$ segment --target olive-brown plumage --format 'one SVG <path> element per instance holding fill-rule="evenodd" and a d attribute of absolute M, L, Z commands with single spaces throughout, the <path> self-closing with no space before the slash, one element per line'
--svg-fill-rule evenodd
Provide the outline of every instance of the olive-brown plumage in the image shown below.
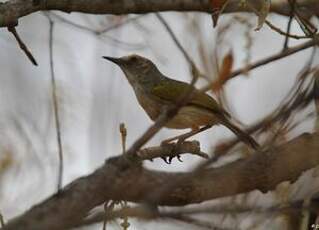
<path fill-rule="evenodd" d="M 146 58 L 136 55 L 130 55 L 119 58 L 109 57 L 105 56 L 104 58 L 116 64 L 121 68 L 130 84 L 133 88 L 136 96 L 139 103 L 153 121 L 159 116 L 164 106 L 174 105 L 192 86 L 190 84 L 180 81 L 174 80 L 163 75 L 158 69 L 153 62 Z M 235 133 L 239 138 L 254 148 L 259 146 L 254 139 L 229 121 L 229 115 L 212 97 L 205 93 L 193 88 L 193 95 L 187 104 L 180 109 L 175 117 L 168 122 L 165 126 L 169 128 L 178 129 L 184 129 L 188 128 L 195 129 L 207 125 L 221 124 L 225 126 Z"/>

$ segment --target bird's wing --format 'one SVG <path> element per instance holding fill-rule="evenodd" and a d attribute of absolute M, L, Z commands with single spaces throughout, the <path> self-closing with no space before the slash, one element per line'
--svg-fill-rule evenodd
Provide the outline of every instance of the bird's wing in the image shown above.
<path fill-rule="evenodd" d="M 170 79 L 167 81 L 163 81 L 158 85 L 153 88 L 152 93 L 154 95 L 158 97 L 163 100 L 169 101 L 175 103 L 182 98 L 189 89 L 190 91 L 190 85 L 186 83 Z M 200 91 L 193 87 L 194 91 L 193 92 L 193 96 L 189 102 L 188 101 L 187 105 L 193 105 L 201 107 L 223 115 L 229 116 L 227 112 L 219 106 L 219 104 L 212 97 L 205 93 Z"/>

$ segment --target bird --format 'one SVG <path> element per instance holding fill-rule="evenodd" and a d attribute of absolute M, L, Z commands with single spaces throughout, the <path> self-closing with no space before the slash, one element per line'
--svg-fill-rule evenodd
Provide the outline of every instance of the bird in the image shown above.
<path fill-rule="evenodd" d="M 199 90 L 189 83 L 172 79 L 162 74 L 155 64 L 151 60 L 136 54 L 132 54 L 127 56 L 118 57 L 103 56 L 103 58 L 115 64 L 120 67 L 134 91 L 138 102 L 147 114 L 151 120 L 155 121 L 163 111 L 163 109 L 169 106 L 174 106 L 181 98 L 191 87 L 192 97 L 180 108 L 175 116 L 165 124 L 165 127 L 172 129 L 192 129 L 191 135 L 181 135 L 185 138 L 190 136 L 199 132 L 203 127 L 203 130 L 219 124 L 223 125 L 233 132 L 239 139 L 254 149 L 259 149 L 259 144 L 253 138 L 230 121 L 231 117 L 229 113 L 220 106 L 213 97 L 206 93 Z M 171 138 L 168 140 L 174 140 L 177 138 Z"/>

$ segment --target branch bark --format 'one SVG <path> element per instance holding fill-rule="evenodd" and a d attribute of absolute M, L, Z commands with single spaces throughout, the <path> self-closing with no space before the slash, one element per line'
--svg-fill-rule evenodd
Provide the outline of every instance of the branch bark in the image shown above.
<path fill-rule="evenodd" d="M 160 0 L 162 1 L 154 0 L 76 0 L 41 0 L 37 1 L 31 0 L 9 0 L 8 2 L 0 3 L 0 27 L 16 24 L 19 18 L 38 11 L 53 10 L 59 10 L 65 12 L 80 12 L 94 14 L 128 14 L 132 13 L 139 14 L 163 11 L 188 11 L 211 12 L 211 0 Z M 287 1 L 283 0 L 272 1 L 271 12 L 289 16 L 290 11 L 290 7 Z M 316 0 L 298 0 L 298 5 L 303 7 L 307 13 L 319 15 L 319 7 Z M 235 12 L 248 12 L 251 10 L 239 6 L 239 0 L 231 0 L 224 12 L 226 13 Z M 258 4 L 258 1 L 254 0 L 250 0 L 252 5 Z"/>
<path fill-rule="evenodd" d="M 90 175 L 76 180 L 70 184 L 59 193 L 35 206 L 21 216 L 10 221 L 2 230 L 22 230 L 63 229 L 74 226 L 93 208 L 108 200 L 123 200 L 135 202 L 147 202 L 155 205 L 176 206 L 197 203 L 221 197 L 229 196 L 252 191 L 257 189 L 266 192 L 273 189 L 282 181 L 295 181 L 303 171 L 310 169 L 319 164 L 319 133 L 304 134 L 280 146 L 276 147 L 224 166 L 199 172 L 179 173 L 171 173 L 148 170 L 131 163 L 123 156 L 111 158 L 100 168 Z M 168 182 L 175 185 L 168 189 L 164 189 L 165 194 L 157 195 Z"/>

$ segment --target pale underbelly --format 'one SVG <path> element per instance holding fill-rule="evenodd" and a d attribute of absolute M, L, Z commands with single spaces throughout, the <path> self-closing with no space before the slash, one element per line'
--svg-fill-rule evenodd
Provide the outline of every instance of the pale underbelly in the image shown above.
<path fill-rule="evenodd" d="M 218 123 L 218 121 L 212 112 L 208 110 L 193 106 L 183 106 L 178 112 L 164 127 L 175 129 L 179 129 L 196 128 L 210 124 L 212 125 Z M 146 112 L 153 121 L 157 119 L 157 118 L 163 110 L 164 105 L 162 101 L 156 101 L 144 95 L 137 93 L 137 98 L 140 104 Z"/>
<path fill-rule="evenodd" d="M 177 115 L 166 124 L 165 127 L 170 128 L 177 129 L 196 128 L 210 124 L 212 125 L 218 123 L 218 121 L 212 112 L 211 112 L 207 110 L 192 106 L 185 106 L 180 109 Z"/>

